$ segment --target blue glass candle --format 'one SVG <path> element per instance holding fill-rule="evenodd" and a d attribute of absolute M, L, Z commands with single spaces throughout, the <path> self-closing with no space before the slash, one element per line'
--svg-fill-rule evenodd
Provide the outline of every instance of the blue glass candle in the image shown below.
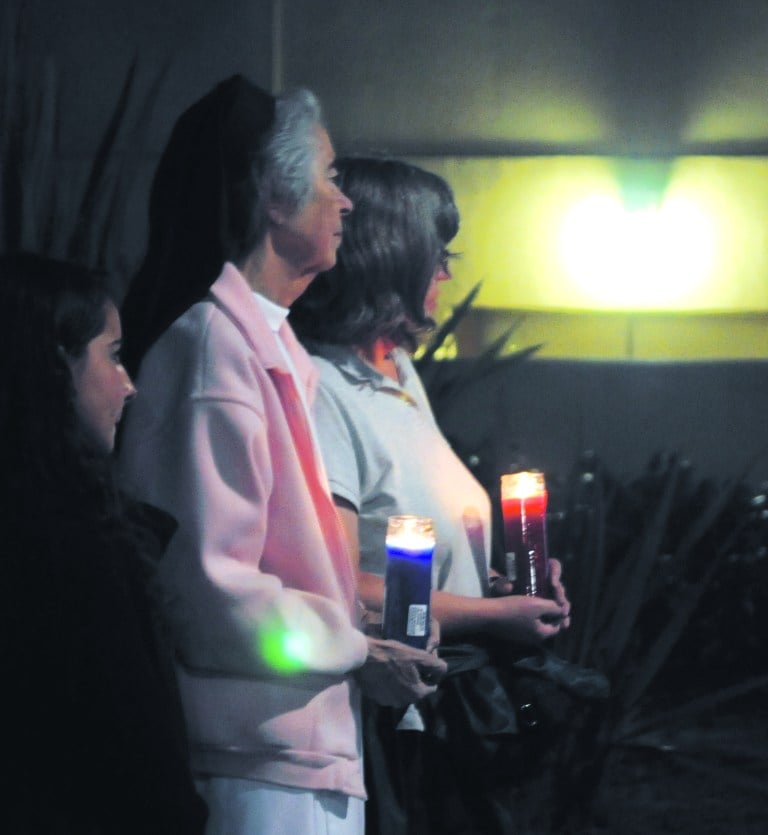
<path fill-rule="evenodd" d="M 387 561 L 385 579 L 385 594 L 383 620 L 383 634 L 385 638 L 399 641 L 420 649 L 426 648 L 430 630 L 430 610 L 432 559 L 435 546 L 435 539 L 432 520 L 427 517 L 407 516 L 389 516 L 386 539 Z"/>

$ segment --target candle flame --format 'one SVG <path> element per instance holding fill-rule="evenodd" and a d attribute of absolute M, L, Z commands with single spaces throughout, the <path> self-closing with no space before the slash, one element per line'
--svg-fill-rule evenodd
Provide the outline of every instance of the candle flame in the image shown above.
<path fill-rule="evenodd" d="M 502 499 L 524 499 L 547 494 L 543 473 L 535 471 L 522 471 L 501 476 L 501 493 Z"/>
<path fill-rule="evenodd" d="M 409 551 L 416 551 L 421 552 L 435 547 L 435 537 L 427 535 L 409 532 L 386 536 L 386 546 Z"/>
<path fill-rule="evenodd" d="M 405 515 L 389 517 L 386 538 L 386 545 L 397 548 L 411 551 L 421 551 L 435 547 L 435 536 L 431 518 Z"/>

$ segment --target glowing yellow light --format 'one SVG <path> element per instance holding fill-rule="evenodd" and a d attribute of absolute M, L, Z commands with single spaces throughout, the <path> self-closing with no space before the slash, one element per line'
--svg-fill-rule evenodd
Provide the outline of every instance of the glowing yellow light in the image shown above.
<path fill-rule="evenodd" d="M 265 662 L 276 671 L 288 673 L 298 671 L 305 668 L 310 649 L 310 643 L 308 637 L 304 634 L 273 628 L 262 633 L 260 645 L 261 654 Z"/>
<path fill-rule="evenodd" d="M 501 475 L 501 499 L 526 499 L 547 494 L 543 473 L 535 471 L 523 471 Z"/>
<path fill-rule="evenodd" d="M 443 321 L 477 281 L 482 283 L 470 326 L 458 333 L 462 350 L 476 351 L 476 340 L 491 339 L 500 332 L 502 319 L 493 316 L 492 309 L 530 312 L 531 317 L 518 333 L 522 345 L 545 341 L 544 355 L 579 350 L 573 340 L 584 338 L 581 331 L 567 339 L 564 320 L 558 319 L 558 333 L 542 331 L 543 319 L 534 327 L 534 316 L 545 314 L 635 311 L 715 314 L 768 312 L 768 237 L 764 228 L 768 205 L 768 160 L 762 158 L 682 157 L 671 160 L 665 181 L 652 165 L 636 166 L 618 163 L 615 157 L 575 157 L 505 158 L 427 158 L 416 161 L 444 176 L 453 187 L 461 213 L 461 230 L 450 248 L 463 254 L 455 264 L 455 280 L 442 285 L 438 321 Z M 628 209 L 648 209 L 654 206 L 668 219 L 667 263 L 656 269 L 649 253 L 628 255 L 632 245 L 618 245 Z M 654 200 L 637 201 L 635 183 L 655 183 Z M 579 206 L 583 203 L 603 205 L 604 228 Z M 655 290 L 645 284 L 656 281 Z"/>
<path fill-rule="evenodd" d="M 587 199 L 573 207 L 565 216 L 561 227 L 560 250 L 567 271 L 595 302 L 619 308 L 656 309 L 685 302 L 707 279 L 713 262 L 714 235 L 711 221 L 695 204 L 682 198 L 669 198 L 660 207 L 627 211 L 617 197 L 604 196 Z"/>

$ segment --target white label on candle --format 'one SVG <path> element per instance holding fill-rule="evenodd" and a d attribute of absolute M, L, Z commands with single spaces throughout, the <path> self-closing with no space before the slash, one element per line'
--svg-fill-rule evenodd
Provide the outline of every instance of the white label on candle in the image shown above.
<path fill-rule="evenodd" d="M 406 634 L 410 636 L 424 637 L 427 633 L 427 606 L 422 604 L 416 605 L 409 605 Z"/>

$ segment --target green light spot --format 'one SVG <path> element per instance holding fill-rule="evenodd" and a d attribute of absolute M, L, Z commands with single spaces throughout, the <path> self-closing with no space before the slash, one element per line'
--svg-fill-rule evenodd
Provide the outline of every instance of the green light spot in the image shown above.
<path fill-rule="evenodd" d="M 306 662 L 309 652 L 309 642 L 306 635 L 279 629 L 271 629 L 261 634 L 261 654 L 266 664 L 279 672 L 289 673 L 299 671 L 306 668 Z"/>

